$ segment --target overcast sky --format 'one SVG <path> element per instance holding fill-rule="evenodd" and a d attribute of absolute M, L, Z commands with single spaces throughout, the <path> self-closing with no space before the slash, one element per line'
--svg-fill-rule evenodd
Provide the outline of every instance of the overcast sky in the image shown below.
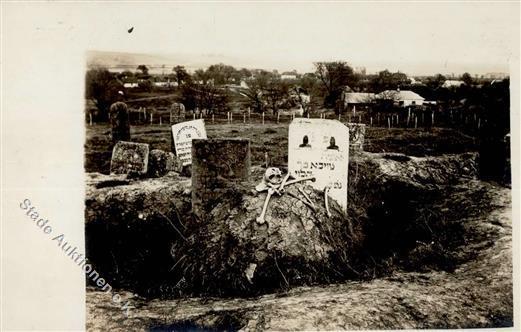
<path fill-rule="evenodd" d="M 230 65 L 305 71 L 312 70 L 312 62 L 320 60 L 346 60 L 354 66 L 365 66 L 369 72 L 387 68 L 412 74 L 459 73 L 466 71 L 473 73 L 509 72 L 509 63 L 519 52 L 519 3 L 396 3 L 243 3 L 95 3 L 42 5 L 37 19 L 41 21 L 41 27 L 51 33 L 53 29 L 68 29 L 87 38 L 86 49 L 95 50 L 164 54 L 218 55 L 226 57 Z M 19 15 L 22 21 L 24 16 L 23 6 L 17 6 L 13 16 Z M 129 34 L 126 30 L 133 26 L 135 30 Z"/>

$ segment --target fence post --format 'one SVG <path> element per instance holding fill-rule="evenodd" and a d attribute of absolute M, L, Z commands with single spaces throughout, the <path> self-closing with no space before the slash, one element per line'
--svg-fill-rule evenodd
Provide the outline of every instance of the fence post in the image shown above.
<path fill-rule="evenodd" d="M 212 124 L 214 124 L 214 115 L 212 112 Z"/>
<path fill-rule="evenodd" d="M 243 117 L 243 122 L 245 125 L 246 121 L 246 115 L 244 112 Z"/>
<path fill-rule="evenodd" d="M 432 127 L 434 127 L 435 121 L 435 114 L 433 110 L 432 113 L 432 125 L 431 123 Z"/>
<path fill-rule="evenodd" d="M 388 124 L 388 129 L 392 128 L 391 127 L 391 122 L 390 117 L 387 117 L 388 122 L 387 120 Z"/>
<path fill-rule="evenodd" d="M 339 113 L 338 118 L 339 121 L 341 121 L 341 113 Z"/>
<path fill-rule="evenodd" d="M 159 119 L 159 125 L 162 125 L 162 117 L 160 114 Z"/>
<path fill-rule="evenodd" d="M 91 127 L 93 123 L 92 116 L 92 111 L 89 111 L 89 121 Z"/>
<path fill-rule="evenodd" d="M 415 129 L 417 129 L 418 119 L 418 118 L 415 114 L 414 119 L 415 117 Z"/>
<path fill-rule="evenodd" d="M 230 110 L 230 125 L 233 121 L 233 114 Z"/>
<path fill-rule="evenodd" d="M 373 125 L 373 119 L 371 115 L 370 120 L 370 127 L 374 126 Z"/>
<path fill-rule="evenodd" d="M 153 111 L 151 111 L 150 114 L 150 123 L 152 126 L 153 122 Z"/>
<path fill-rule="evenodd" d="M 263 126 L 265 122 L 265 114 L 266 113 L 262 112 L 262 122 Z"/>
<path fill-rule="evenodd" d="M 280 117 L 280 113 L 278 110 L 277 112 L 277 124 L 279 124 Z"/>

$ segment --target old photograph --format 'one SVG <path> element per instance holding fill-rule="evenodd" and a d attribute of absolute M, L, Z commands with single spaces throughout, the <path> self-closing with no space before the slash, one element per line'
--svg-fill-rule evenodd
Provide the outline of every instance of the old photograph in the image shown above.
<path fill-rule="evenodd" d="M 519 38 L 519 2 L 445 2 L 231 3 L 113 3 L 83 4 L 85 16 L 100 26 L 92 39 L 105 41 L 85 45 L 80 83 L 72 87 L 82 96 L 75 121 L 80 128 L 83 186 L 77 193 L 83 204 L 74 222 L 82 228 L 84 244 L 56 231 L 54 210 L 44 209 L 28 194 L 11 205 L 29 222 L 35 224 L 63 254 L 63 259 L 83 276 L 85 331 L 294 331 L 514 328 L 513 235 L 516 217 L 512 210 L 514 135 L 513 103 L 518 106 L 518 91 L 512 91 L 513 79 L 518 86 Z"/>

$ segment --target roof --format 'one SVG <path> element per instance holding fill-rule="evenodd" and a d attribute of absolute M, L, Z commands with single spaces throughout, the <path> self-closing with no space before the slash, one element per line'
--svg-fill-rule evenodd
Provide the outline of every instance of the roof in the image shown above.
<path fill-rule="evenodd" d="M 406 100 L 426 100 L 418 94 L 412 91 L 408 90 L 386 90 L 378 94 L 378 98 L 385 99 L 393 99 L 397 101 Z"/>
<path fill-rule="evenodd" d="M 465 84 L 464 81 L 458 80 L 447 80 L 443 83 L 442 87 L 447 87 L 460 86 Z"/>
<path fill-rule="evenodd" d="M 345 103 L 354 104 L 359 104 L 368 103 L 372 102 L 375 97 L 375 94 L 373 93 L 350 92 L 349 92 L 345 92 L 347 93 L 344 93 L 344 99 Z"/>

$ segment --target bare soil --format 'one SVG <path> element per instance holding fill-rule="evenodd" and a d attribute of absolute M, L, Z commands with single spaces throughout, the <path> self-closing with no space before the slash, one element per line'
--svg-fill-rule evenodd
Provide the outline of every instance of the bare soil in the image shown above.
<path fill-rule="evenodd" d="M 159 299 L 151 300 L 123 291 L 125 299 L 130 299 L 135 307 L 130 318 L 126 318 L 117 306 L 112 304 L 109 296 L 91 287 L 87 292 L 87 329 L 91 331 L 114 330 L 160 331 L 193 329 L 242 330 L 319 330 L 429 328 L 459 328 L 512 326 L 512 235 L 510 190 L 480 181 L 472 180 L 457 185 L 449 197 L 439 203 L 449 210 L 458 205 L 471 213 L 462 212 L 453 216 L 465 230 L 466 238 L 463 244 L 453 250 L 463 255 L 471 255 L 472 259 L 460 265 L 451 272 L 436 270 L 421 272 L 394 271 L 390 276 L 371 280 L 340 283 L 327 286 L 299 287 L 288 291 L 251 298 L 189 298 L 170 300 Z M 476 200 L 477 195 L 490 202 L 483 214 L 483 201 Z"/>
<path fill-rule="evenodd" d="M 477 151 L 476 140 L 453 130 L 435 128 L 431 130 L 367 128 L 366 150 L 380 155 L 367 154 L 350 166 L 350 184 L 349 201 L 354 214 L 362 216 L 364 228 L 363 259 L 356 267 L 360 275 L 349 280 L 301 284 L 291 279 L 267 294 L 253 297 L 199 297 L 192 295 L 174 299 L 138 295 L 122 284 L 116 290 L 133 304 L 132 315 L 128 319 L 106 294 L 92 287 L 87 288 L 87 329 L 91 331 L 117 330 L 160 331 L 183 330 L 316 330 L 493 327 L 513 326 L 512 273 L 512 234 L 510 189 L 473 178 L 476 163 L 471 156 L 446 156 L 447 153 L 463 153 Z M 127 209 L 125 203 L 111 204 L 132 195 L 142 210 L 152 215 L 157 208 L 168 217 L 172 204 L 164 204 L 173 194 L 179 204 L 174 204 L 174 210 L 186 211 L 189 207 L 188 178 L 148 179 L 146 184 L 108 177 L 105 181 L 91 179 L 87 205 L 99 206 L 99 214 L 94 207 L 86 211 L 87 220 L 95 221 L 112 209 L 125 220 L 142 219 L 144 215 L 132 216 L 136 211 Z M 251 140 L 253 166 L 264 164 L 266 151 L 271 165 L 285 166 L 287 162 L 287 124 L 254 125 L 232 124 L 207 125 L 208 137 L 243 137 Z M 109 126 L 95 125 L 87 128 L 85 168 L 87 172 L 108 173 L 110 160 Z M 132 141 L 150 144 L 152 149 L 170 150 L 170 134 L 168 125 L 158 126 L 132 126 Z M 159 204 L 146 195 L 147 191 L 157 192 L 162 198 Z M 127 186 L 123 196 L 110 187 Z M 160 228 L 153 236 L 166 236 Z M 119 239 L 122 249 L 126 239 Z"/>

